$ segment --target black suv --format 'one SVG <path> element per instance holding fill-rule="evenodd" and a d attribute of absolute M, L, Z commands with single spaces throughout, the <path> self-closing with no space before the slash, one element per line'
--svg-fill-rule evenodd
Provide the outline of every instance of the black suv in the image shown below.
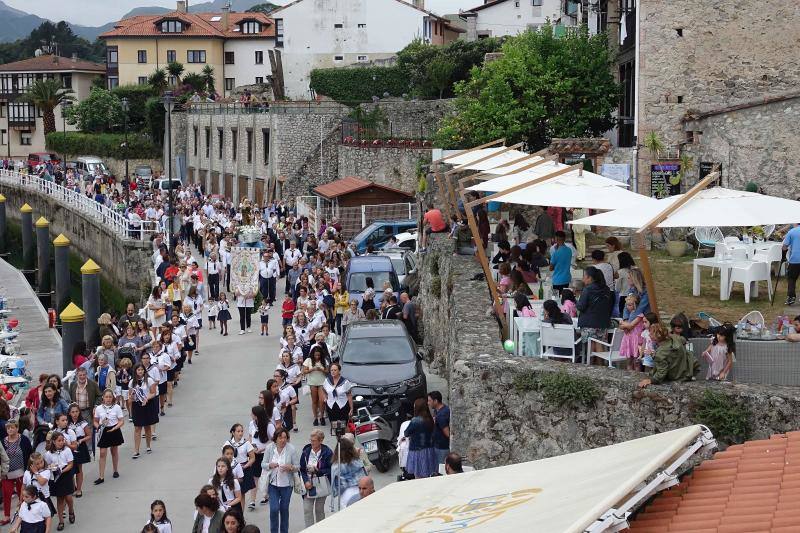
<path fill-rule="evenodd" d="M 427 382 L 422 366 L 422 357 L 403 323 L 399 320 L 355 321 L 349 325 L 338 350 L 339 361 L 342 366 L 342 375 L 355 385 L 351 390 L 356 411 L 360 406 L 369 406 L 372 414 L 381 414 L 387 419 L 402 422 L 408 414 L 412 413 L 414 400 L 427 397 Z M 359 401 L 355 398 L 360 396 L 364 398 Z"/>

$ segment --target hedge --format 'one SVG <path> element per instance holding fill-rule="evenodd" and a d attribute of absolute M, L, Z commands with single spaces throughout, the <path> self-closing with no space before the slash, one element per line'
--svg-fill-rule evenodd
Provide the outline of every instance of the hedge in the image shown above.
<path fill-rule="evenodd" d="M 155 96 L 155 91 L 150 85 L 120 85 L 110 90 L 111 94 L 116 96 L 121 100 L 126 97 L 129 101 L 128 124 L 128 131 L 143 131 L 146 127 L 146 119 L 145 104 L 148 98 Z"/>
<path fill-rule="evenodd" d="M 315 69 L 310 72 L 310 86 L 316 92 L 343 103 L 357 103 L 371 100 L 373 96 L 382 97 L 386 92 L 391 96 L 401 96 L 408 93 L 410 89 L 407 77 L 399 67 L 362 67 L 358 68 L 337 68 Z"/>
<path fill-rule="evenodd" d="M 116 159 L 133 159 L 156 159 L 162 156 L 161 150 L 151 142 L 149 138 L 140 134 L 128 133 L 128 150 L 121 146 L 125 141 L 125 134 L 94 133 L 64 132 L 51 132 L 46 137 L 46 146 L 49 151 L 71 155 L 91 154 L 101 157 L 108 157 Z"/>

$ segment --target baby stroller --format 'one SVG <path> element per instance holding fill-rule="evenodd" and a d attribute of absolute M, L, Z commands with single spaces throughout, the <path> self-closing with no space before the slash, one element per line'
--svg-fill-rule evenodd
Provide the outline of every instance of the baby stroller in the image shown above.
<path fill-rule="evenodd" d="M 131 346 L 123 346 L 118 349 L 117 356 L 117 362 L 121 361 L 124 358 L 129 358 L 132 367 L 137 363 L 136 351 L 135 347 Z"/>

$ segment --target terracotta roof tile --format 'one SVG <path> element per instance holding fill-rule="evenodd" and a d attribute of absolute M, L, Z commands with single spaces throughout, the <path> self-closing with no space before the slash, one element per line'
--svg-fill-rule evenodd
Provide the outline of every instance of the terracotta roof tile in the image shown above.
<path fill-rule="evenodd" d="M 800 432 L 791 432 L 785 435 L 774 435 L 769 438 L 729 447 L 726 451 L 716 453 L 713 458 L 704 462 L 683 478 L 678 486 L 657 496 L 631 522 L 630 530 L 635 532 L 662 531 L 666 520 L 668 532 L 703 533 L 759 533 L 763 532 L 800 533 Z"/>
<path fill-rule="evenodd" d="M 143 15 L 131 17 L 118 21 L 112 29 L 100 35 L 101 38 L 157 36 L 182 37 L 243 38 L 266 38 L 275 36 L 273 20 L 262 13 L 229 13 L 229 26 L 227 30 L 223 30 L 222 13 L 185 13 L 174 11 L 168 13 L 153 15 Z M 183 32 L 164 34 L 160 30 L 157 24 L 163 20 L 180 20 L 188 25 Z M 254 20 L 262 23 L 262 32 L 257 34 L 244 34 L 239 31 L 234 31 L 240 23 L 247 20 Z"/>
<path fill-rule="evenodd" d="M 106 72 L 106 65 L 100 64 L 80 59 L 74 61 L 70 58 L 50 55 L 42 55 L 40 56 L 0 65 L 0 71 L 11 72 L 34 72 L 57 71 L 74 71 L 72 70 Z M 55 57 L 58 62 L 53 62 Z"/>
<path fill-rule="evenodd" d="M 414 195 L 385 185 L 369 182 L 353 176 L 347 176 L 347 177 L 325 184 L 319 186 L 314 189 L 315 193 L 326 198 L 331 199 L 336 198 L 343 195 L 352 193 L 370 187 L 375 187 L 391 191 L 403 196 L 409 197 Z"/>

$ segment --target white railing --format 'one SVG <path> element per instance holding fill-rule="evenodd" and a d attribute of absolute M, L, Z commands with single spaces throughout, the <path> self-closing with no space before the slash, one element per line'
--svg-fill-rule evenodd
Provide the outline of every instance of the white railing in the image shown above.
<path fill-rule="evenodd" d="M 162 231 L 161 225 L 156 221 L 131 221 L 126 216 L 103 205 L 88 197 L 83 193 L 72 190 L 50 181 L 9 170 L 0 170 L 0 184 L 4 184 L 21 187 L 23 189 L 48 195 L 62 205 L 68 208 L 89 216 L 100 224 L 109 228 L 121 239 L 146 240 L 154 233 Z"/>

